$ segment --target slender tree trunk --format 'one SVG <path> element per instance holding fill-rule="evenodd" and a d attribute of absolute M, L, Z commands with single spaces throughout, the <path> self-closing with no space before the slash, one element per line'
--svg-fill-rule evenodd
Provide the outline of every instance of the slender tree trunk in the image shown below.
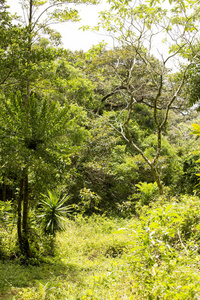
<path fill-rule="evenodd" d="M 22 252 L 25 257 L 28 258 L 32 257 L 32 255 L 29 243 L 28 236 L 28 214 L 29 206 L 28 177 L 28 169 L 27 160 L 26 162 L 26 166 L 23 171 L 24 171 L 23 182 L 23 213 L 21 226 L 22 232 Z M 29 0 L 28 24 L 27 29 L 27 62 L 26 60 L 28 72 L 29 71 L 30 71 L 31 54 L 32 46 L 32 28 L 33 6 L 33 0 Z M 24 101 L 25 103 L 27 122 L 27 128 L 29 125 L 29 110 L 30 92 L 31 88 L 30 87 L 30 77 L 28 74 L 26 85 L 26 93 Z"/>
<path fill-rule="evenodd" d="M 156 166 L 152 164 L 150 164 L 150 167 L 154 177 L 155 181 L 157 184 L 160 196 L 161 195 L 163 195 L 163 186 L 161 182 L 160 177 L 157 170 Z"/>
<path fill-rule="evenodd" d="M 6 199 L 6 189 L 7 177 L 5 174 L 3 177 L 3 200 L 5 203 Z"/>
<path fill-rule="evenodd" d="M 148 159 L 143 151 L 133 142 L 129 129 L 128 124 L 132 110 L 132 106 L 133 102 L 131 100 L 129 110 L 129 114 L 125 123 L 124 124 L 125 130 L 125 134 L 122 129 L 121 132 L 120 132 L 123 138 L 127 141 L 130 146 L 140 154 L 149 166 L 154 177 L 154 179 L 158 187 L 159 193 L 161 195 L 163 195 L 163 187 L 161 182 L 160 177 L 157 170 L 156 164 L 160 154 L 161 146 L 161 130 L 159 127 L 158 136 L 158 142 L 157 151 L 153 161 L 152 162 Z"/>
<path fill-rule="evenodd" d="M 27 258 L 33 257 L 32 256 L 28 239 L 28 209 L 29 203 L 28 186 L 28 168 L 25 169 L 24 178 L 24 185 L 23 210 L 22 230 L 23 250 L 24 254 Z"/>
<path fill-rule="evenodd" d="M 18 240 L 19 246 L 21 253 L 23 253 L 23 249 L 22 236 L 22 207 L 23 193 L 24 177 L 23 170 L 21 176 L 20 181 L 20 185 L 18 201 L 18 215 L 17 226 Z"/>

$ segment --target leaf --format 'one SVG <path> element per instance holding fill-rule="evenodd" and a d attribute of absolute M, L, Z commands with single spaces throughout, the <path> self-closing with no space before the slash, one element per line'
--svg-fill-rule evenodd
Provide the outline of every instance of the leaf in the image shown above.
<path fill-rule="evenodd" d="M 192 124 L 192 125 L 195 130 L 192 132 L 191 133 L 191 134 L 195 134 L 200 135 L 200 125 L 196 124 Z"/>

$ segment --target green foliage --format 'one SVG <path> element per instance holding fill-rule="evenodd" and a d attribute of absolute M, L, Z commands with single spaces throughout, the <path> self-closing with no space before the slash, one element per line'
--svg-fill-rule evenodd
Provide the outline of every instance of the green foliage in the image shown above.
<path fill-rule="evenodd" d="M 140 195 L 139 197 L 141 206 L 145 205 L 149 205 L 149 204 L 158 193 L 158 188 L 156 183 L 155 182 L 153 183 L 139 182 L 141 183 L 136 184 L 137 189 Z"/>
<path fill-rule="evenodd" d="M 185 93 L 189 98 L 189 105 L 192 106 L 195 104 L 195 108 L 196 108 L 198 112 L 200 108 L 198 103 L 200 95 L 200 91 L 199 87 L 200 81 L 199 71 L 200 71 L 199 57 L 197 57 L 195 62 L 191 67 L 188 73 L 187 78 L 187 83 L 185 86 Z M 199 48 L 199 44 L 197 44 L 197 48 Z"/>
<path fill-rule="evenodd" d="M 148 135 L 152 133 L 155 129 L 155 125 L 154 123 L 152 111 L 147 107 L 141 104 L 137 103 L 134 108 L 134 110 L 133 119 L 136 120 L 139 125 L 141 129 L 145 131 L 146 135 L 148 134 Z"/>
<path fill-rule="evenodd" d="M 136 227 L 134 226 L 129 228 L 133 246 L 131 253 L 127 256 L 133 272 L 133 281 L 134 293 L 138 299 L 155 299 L 159 296 L 159 299 L 192 299 L 200 293 L 199 287 L 197 283 L 200 275 L 198 272 L 193 273 L 195 266 L 199 261 L 198 248 L 199 250 L 199 234 L 198 230 L 199 216 L 199 197 L 189 197 L 185 196 L 180 199 L 180 203 L 177 198 L 171 199 L 170 203 L 164 202 L 160 199 L 154 204 L 154 208 L 144 212 L 140 218 L 140 225 Z"/>
<path fill-rule="evenodd" d="M 68 57 L 67 58 L 63 49 L 60 53 L 61 58 L 55 61 L 56 57 L 52 60 L 42 62 L 37 68 L 38 73 L 37 75 L 37 81 L 32 89 L 37 97 L 44 97 L 53 102 L 58 101 L 61 105 L 76 104 L 80 106 L 86 107 L 92 109 L 95 105 L 95 100 L 93 96 L 93 86 L 92 82 L 88 80 L 80 69 L 74 67 L 70 61 Z M 57 50 L 52 49 L 48 51 L 54 52 Z M 39 48 L 43 48 L 39 44 Z"/>
<path fill-rule="evenodd" d="M 3 300 L 5 295 L 11 298 L 20 299 L 42 299 L 46 298 L 53 299 L 121 299 L 125 298 L 130 299 L 195 299 L 200 296 L 199 281 L 200 277 L 199 266 L 200 259 L 199 250 L 199 240 L 200 202 L 198 196 L 184 196 L 177 198 L 167 199 L 163 197 L 152 203 L 152 207 L 144 209 L 140 219 L 130 219 L 110 218 L 93 214 L 90 218 L 78 215 L 72 220 L 68 220 L 66 231 L 57 234 L 56 246 L 58 250 L 54 259 L 46 257 L 37 265 L 22 266 L 14 262 L 5 262 L 0 265 L 0 296 Z"/>
<path fill-rule="evenodd" d="M 199 4 L 194 1 L 170 1 L 169 9 L 163 8 L 163 1 L 143 1 L 127 2 L 109 1 L 111 10 L 101 13 L 102 26 L 118 40 L 116 49 L 107 50 L 103 42 L 86 52 L 71 53 L 54 47 L 59 45 L 60 35 L 48 26 L 52 22 L 79 21 L 77 9 L 65 7 L 69 1 L 24 1 L 26 10 L 32 3 L 33 13 L 30 26 L 13 25 L 11 16 L 4 8 L 5 0 L 0 0 L 0 82 L 2 86 L 0 97 L 0 148 L 1 184 L 12 186 L 14 199 L 10 202 L 0 202 L 0 253 L 2 257 L 17 258 L 19 263 L 27 262 L 26 257 L 19 256 L 18 249 L 15 245 L 16 219 L 11 208 L 19 196 L 19 173 L 26 168 L 29 181 L 30 207 L 28 222 L 28 232 L 31 248 L 35 256 L 29 262 L 28 271 L 13 263 L 0 266 L 2 277 L 0 281 L 0 287 L 12 287 L 9 296 L 19 299 L 190 299 L 199 297 L 199 248 L 200 236 L 199 232 L 200 210 L 198 197 L 184 196 L 177 198 L 158 197 L 157 184 L 152 182 L 151 166 L 156 166 L 162 182 L 175 193 L 186 191 L 192 193 L 198 182 L 199 170 L 199 151 L 188 156 L 192 144 L 182 132 L 168 135 L 167 128 L 176 127 L 177 114 L 171 117 L 172 125 L 167 126 L 168 108 L 173 104 L 179 109 L 181 84 L 186 78 L 184 72 L 171 76 L 165 64 L 179 53 L 190 62 L 199 46 L 195 44 L 195 35 L 198 29 Z M 156 29 L 172 36 L 175 44 L 169 46 L 169 57 L 160 61 L 151 55 L 145 47 L 149 39 L 153 45 L 154 34 Z M 188 77 L 189 89 L 185 88 L 193 105 L 198 99 L 199 63 L 190 69 Z M 82 213 L 71 220 L 66 218 L 75 206 Z M 116 214 L 128 219 L 107 219 L 103 214 L 112 215 Z M 194 124 L 193 135 L 200 136 L 200 125 Z M 58 186 L 69 198 L 51 191 Z M 54 261 L 46 257 L 46 265 L 38 258 L 54 254 Z M 38 226 L 38 218 L 32 216 L 37 214 L 40 210 L 41 229 Z M 140 219 L 132 219 L 134 212 L 139 212 Z M 39 195 L 43 192 L 43 200 L 38 205 Z M 182 124 L 191 115 L 187 112 Z M 75 4 L 89 2 L 79 0 Z M 183 30 L 184 34 L 176 35 Z"/>
<path fill-rule="evenodd" d="M 190 134 L 200 135 L 200 125 L 196 124 L 192 124 L 193 128 L 193 132 Z"/>
<path fill-rule="evenodd" d="M 193 130 L 191 134 L 196 134 L 194 135 L 200 136 L 200 125 L 196 124 L 192 124 L 193 128 Z M 200 150 L 196 151 L 193 153 L 198 155 L 198 160 L 196 160 L 196 166 L 195 170 L 198 169 L 199 172 L 199 165 L 198 163 L 200 162 L 199 156 L 200 152 Z M 200 173 L 198 172 L 196 174 L 197 176 L 200 177 Z M 199 180 L 200 178 L 198 178 Z M 199 185 L 198 183 L 197 185 Z"/>
<path fill-rule="evenodd" d="M 28 102 L 24 102 L 19 91 L 17 95 L 13 95 L 10 99 L 1 98 L 1 117 L 3 121 L 1 124 L 0 132 L 2 139 L 7 139 L 10 137 L 14 144 L 27 150 L 35 150 L 39 149 L 43 146 L 47 146 L 48 141 L 59 136 L 63 135 L 63 131 L 68 120 L 67 114 L 69 110 L 68 106 L 62 107 L 56 102 L 48 104 L 46 99 L 40 100 L 36 98 L 32 95 L 28 100 Z M 28 121 L 29 126 L 26 125 Z"/>
<path fill-rule="evenodd" d="M 0 265 L 0 298 L 6 295 L 20 299 L 42 299 L 42 295 L 46 294 L 51 299 L 77 299 L 80 297 L 84 299 L 92 298 L 99 299 L 106 298 L 109 292 L 111 299 L 117 299 L 117 295 L 124 296 L 128 286 L 123 275 L 123 270 L 118 270 L 123 260 L 121 255 L 127 251 L 127 244 L 129 237 L 117 231 L 119 227 L 123 227 L 127 224 L 126 220 L 108 218 L 94 215 L 91 217 L 84 218 L 80 215 L 77 215 L 74 221 L 68 219 L 67 226 L 67 230 L 57 234 L 57 239 L 56 246 L 58 250 L 54 259 L 50 258 L 43 258 L 39 265 L 33 265 L 24 266 L 14 262 L 6 262 Z"/>
<path fill-rule="evenodd" d="M 182 172 L 181 167 L 174 158 L 170 168 L 169 166 L 171 158 L 163 157 L 162 151 L 166 144 L 161 136 L 166 131 L 166 127 L 169 115 L 169 111 L 172 107 L 180 107 L 182 102 L 178 96 L 183 88 L 187 72 L 200 50 L 196 46 L 198 43 L 197 34 L 199 26 L 198 22 L 199 12 L 199 3 L 194 3 L 194 1 L 188 1 L 187 5 L 174 1 L 170 1 L 168 6 L 163 6 L 163 2 L 157 1 L 142 1 L 137 0 L 132 3 L 128 1 L 121 3 L 119 1 L 111 0 L 109 9 L 100 13 L 100 21 L 98 25 L 95 29 L 103 28 L 116 42 L 117 47 L 109 52 L 104 51 L 102 57 L 106 58 L 106 68 L 102 68 L 102 72 L 110 79 L 108 89 L 102 99 L 110 110 L 115 110 L 120 111 L 120 114 L 116 114 L 112 124 L 128 144 L 131 152 L 134 156 L 136 152 L 140 154 L 149 168 L 158 186 L 160 195 L 163 193 L 162 181 L 168 185 L 173 183 L 174 179 L 177 181 L 178 176 L 171 177 L 172 171 L 176 168 L 175 174 Z M 167 64 L 172 58 L 182 56 L 187 59 L 184 64 L 180 64 L 182 68 L 178 76 L 173 75 Z M 154 36 L 159 37 L 161 33 L 165 36 L 164 42 L 167 46 L 167 52 L 162 54 L 162 40 L 158 47 L 158 52 L 160 55 L 160 61 L 151 55 L 153 47 L 158 46 Z M 144 139 L 147 137 L 150 141 L 150 134 L 156 131 L 156 142 L 153 147 L 149 146 Z M 141 123 L 136 120 L 138 110 L 141 117 Z M 105 78 L 101 77 L 101 80 L 105 82 Z M 144 130 L 147 124 L 149 128 Z M 178 39 L 179 43 L 175 43 Z"/>
<path fill-rule="evenodd" d="M 9 13 L 6 1 L 2 0 L 0 2 L 0 21 L 1 19 L 0 28 L 0 88 L 5 85 L 9 81 L 12 76 L 18 69 L 18 62 L 22 57 L 20 51 L 21 47 L 23 47 L 25 42 L 24 37 L 24 32 L 21 26 L 16 26 L 13 21 L 14 21 L 14 16 Z"/>
<path fill-rule="evenodd" d="M 2 227 L 6 228 L 6 225 L 10 224 L 9 223 L 10 214 L 12 211 L 11 202 L 9 201 L 5 201 L 7 202 L 0 201 L 0 223 Z"/>
<path fill-rule="evenodd" d="M 81 201 L 78 205 L 78 209 L 80 210 L 82 214 L 87 213 L 87 214 L 91 212 L 94 213 L 94 212 L 99 210 L 98 207 L 99 204 L 101 200 L 101 197 L 96 194 L 89 189 L 85 188 L 84 188 L 80 190 L 80 195 Z"/>
<path fill-rule="evenodd" d="M 166 136 L 162 136 L 162 145 L 160 153 L 160 156 L 157 163 L 159 173 L 162 180 L 165 185 L 170 186 L 176 186 L 177 182 L 182 174 L 182 169 L 181 162 L 177 154 L 177 149 L 168 141 L 168 137 Z M 157 143 L 157 135 L 153 134 L 148 136 L 143 140 L 141 148 L 145 150 L 144 151 L 145 155 L 150 159 L 152 160 L 156 153 Z M 143 178 L 142 181 L 144 180 Z"/>
<path fill-rule="evenodd" d="M 9 255 L 12 250 L 10 243 L 13 237 L 13 226 L 15 221 L 15 217 L 14 210 L 10 201 L 5 201 L 7 202 L 0 201 L 0 259 L 1 259 Z"/>
<path fill-rule="evenodd" d="M 32 95 L 27 103 L 29 111 L 28 114 L 20 93 L 18 92 L 16 96 L 13 95 L 10 99 L 2 99 L 1 105 L 1 114 L 2 122 L 0 122 L 0 133 L 1 139 L 0 158 L 3 173 L 8 174 L 8 180 L 11 176 L 10 173 L 11 167 L 15 177 L 18 176 L 19 169 L 28 163 L 29 167 L 29 174 L 31 181 L 32 191 L 35 196 L 48 188 L 53 188 L 57 181 L 61 182 L 61 178 L 66 178 L 66 173 L 62 170 L 70 167 L 71 161 L 70 156 L 79 152 L 88 136 L 87 130 L 84 127 L 87 121 L 86 113 L 82 109 L 76 105 L 68 105 L 62 106 L 56 101 L 50 103 L 45 99 L 39 99 Z"/>
<path fill-rule="evenodd" d="M 69 197 L 65 196 L 61 197 L 55 192 L 48 191 L 48 195 L 43 195 L 44 199 L 40 201 L 40 213 L 39 217 L 41 220 L 42 227 L 45 234 L 49 234 L 55 236 L 56 232 L 63 231 L 65 228 L 66 216 L 71 212 L 72 206 L 66 203 L 69 198 Z"/>
<path fill-rule="evenodd" d="M 127 200 L 122 202 L 122 204 L 118 204 L 118 207 L 124 217 L 131 217 L 136 214 L 136 215 L 140 215 L 142 210 L 146 207 L 151 205 L 154 201 L 155 202 L 158 196 L 158 188 L 156 183 L 154 183 L 140 182 L 135 184 L 135 188 L 134 193 L 130 194 L 130 195 Z"/>
<path fill-rule="evenodd" d="M 182 158 L 183 171 L 183 175 L 179 178 L 178 187 L 179 188 L 181 188 L 182 192 L 184 191 L 188 193 L 192 193 L 194 190 L 199 191 L 198 180 L 198 176 L 200 168 L 199 164 L 199 160 L 200 156 L 199 153 L 191 153 Z"/>

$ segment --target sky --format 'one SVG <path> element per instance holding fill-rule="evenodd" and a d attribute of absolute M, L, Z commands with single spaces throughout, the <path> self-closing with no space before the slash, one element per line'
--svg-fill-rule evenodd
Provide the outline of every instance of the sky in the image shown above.
<path fill-rule="evenodd" d="M 95 32 L 89 31 L 84 31 L 78 28 L 84 25 L 89 25 L 93 26 L 97 25 L 98 21 L 98 12 L 106 10 L 108 7 L 106 0 L 102 0 L 103 3 L 98 5 L 86 5 L 82 4 L 75 7 L 80 11 L 80 15 L 82 20 L 81 22 L 68 22 L 57 25 L 55 24 L 53 28 L 57 30 L 61 33 L 63 46 L 64 48 L 69 49 L 73 51 L 77 50 L 81 50 L 87 51 L 94 45 L 99 44 L 103 39 L 111 49 L 113 45 L 113 41 L 111 37 L 101 35 Z M 160 53 L 167 53 L 166 45 L 162 44 L 160 40 L 156 40 L 155 47 L 152 52 L 156 57 L 161 58 Z M 11 12 L 13 13 L 17 12 L 18 15 L 22 15 L 21 5 L 19 4 L 20 0 L 7 0 L 7 2 L 10 7 Z"/>
<path fill-rule="evenodd" d="M 112 48 L 113 44 L 113 41 L 111 37 L 101 35 L 95 32 L 88 31 L 84 31 L 78 28 L 84 25 L 89 25 L 93 26 L 97 25 L 98 21 L 98 12 L 108 9 L 108 5 L 105 0 L 102 0 L 103 3 L 99 5 L 86 5 L 82 4 L 75 7 L 80 11 L 80 15 L 82 20 L 81 22 L 68 22 L 57 25 L 55 24 L 53 28 L 57 30 L 61 33 L 63 46 L 65 49 L 69 49 L 73 51 L 77 50 L 81 50 L 88 51 L 93 45 L 97 45 L 99 43 L 103 40 L 108 44 L 109 48 Z M 161 54 L 163 54 L 165 58 L 168 56 L 168 47 L 160 41 L 163 39 L 159 36 L 152 46 L 151 53 L 161 60 Z M 7 2 L 10 7 L 11 12 L 13 13 L 17 12 L 18 15 L 22 15 L 21 5 L 20 5 L 18 0 L 7 0 Z M 174 69 L 176 69 L 176 61 L 168 60 L 167 67 Z"/>
<path fill-rule="evenodd" d="M 94 5 L 80 5 L 77 7 L 80 12 L 80 14 L 82 21 L 80 22 L 68 22 L 58 25 L 54 25 L 54 28 L 60 32 L 62 37 L 63 47 L 72 51 L 81 49 L 85 51 L 89 50 L 92 46 L 97 44 L 103 40 L 109 43 L 112 43 L 112 39 L 98 34 L 94 32 L 79 30 L 80 27 L 84 25 L 89 25 L 93 26 L 98 24 L 98 11 L 105 10 L 107 5 L 106 4 Z M 21 7 L 17 0 L 6 0 L 9 6 L 12 13 L 17 12 L 19 16 L 22 14 Z"/>

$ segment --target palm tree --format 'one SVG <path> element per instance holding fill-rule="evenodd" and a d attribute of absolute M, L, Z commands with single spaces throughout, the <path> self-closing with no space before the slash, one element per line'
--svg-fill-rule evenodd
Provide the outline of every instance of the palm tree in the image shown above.
<path fill-rule="evenodd" d="M 46 156 L 46 160 L 53 159 L 51 154 L 57 152 L 56 155 L 60 155 L 61 150 L 62 146 L 61 142 L 66 133 L 66 129 L 71 118 L 69 115 L 69 106 L 61 107 L 58 102 L 48 103 L 46 99 L 36 99 L 33 94 L 28 100 L 28 114 L 27 109 L 24 105 L 20 92 L 19 92 L 8 99 L 1 97 L 1 102 L 0 107 L 1 111 L 0 116 L 0 152 L 2 161 L 1 164 L 7 164 L 10 169 L 14 167 L 20 172 L 18 203 L 18 220 L 17 224 L 18 240 L 21 253 L 28 258 L 32 256 L 28 239 L 28 220 L 29 198 L 29 169 L 34 166 L 38 158 Z"/>

